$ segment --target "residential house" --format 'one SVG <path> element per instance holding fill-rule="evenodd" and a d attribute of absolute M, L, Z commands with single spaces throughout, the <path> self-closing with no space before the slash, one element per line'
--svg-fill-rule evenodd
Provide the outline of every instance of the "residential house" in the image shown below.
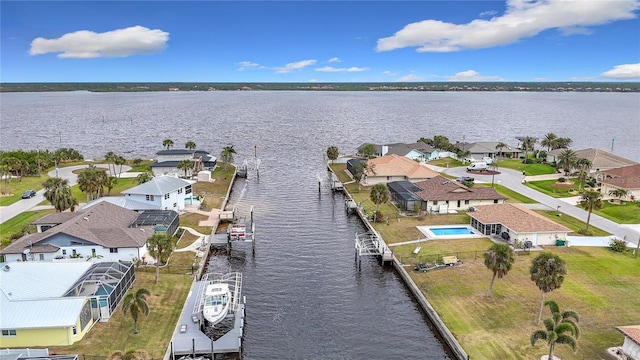
<path fill-rule="evenodd" d="M 413 183 L 409 181 L 395 181 L 387 184 L 390 194 L 390 199 L 399 209 L 412 212 L 420 210 L 422 201 L 416 193 L 420 191 L 421 189 Z"/>
<path fill-rule="evenodd" d="M 1 330 L 0 347 L 35 347 L 71 345 L 82 339 L 98 321 L 107 321 L 115 311 L 124 295 L 129 289 L 136 278 L 133 262 L 105 262 L 95 263 L 83 261 L 79 262 L 23 262 L 4 263 L 0 272 L 0 324 Z"/>
<path fill-rule="evenodd" d="M 439 158 L 440 151 L 422 142 L 418 142 L 410 144 L 401 143 L 384 145 L 382 147 L 382 155 L 387 155 L 394 154 L 406 157 L 410 159 L 422 162 L 425 162 Z"/>
<path fill-rule="evenodd" d="M 625 337 L 621 350 L 622 354 L 618 355 L 626 356 L 625 359 L 632 360 L 640 360 L 640 325 L 632 325 L 628 326 L 619 326 L 615 328 L 622 333 Z"/>
<path fill-rule="evenodd" d="M 524 243 L 529 240 L 533 246 L 548 245 L 555 245 L 557 239 L 566 240 L 566 236 L 571 230 L 541 215 L 518 204 L 504 203 L 505 204 L 483 205 L 474 207 L 474 211 L 468 213 L 471 218 L 471 225 L 476 229 L 485 235 L 500 235 L 509 239 L 512 244 Z"/>
<path fill-rule="evenodd" d="M 155 209 L 180 211 L 184 209 L 186 203 L 192 199 L 192 186 L 193 182 L 173 176 L 162 176 L 156 177 L 149 181 L 129 189 L 122 192 L 127 201 L 133 201 L 143 204 L 149 204 Z"/>
<path fill-rule="evenodd" d="M 439 174 L 416 161 L 403 156 L 392 154 L 368 160 L 363 183 L 367 185 L 374 185 L 380 183 L 385 183 L 404 180 L 415 182 L 435 177 Z"/>
<path fill-rule="evenodd" d="M 147 253 L 147 239 L 157 230 L 170 233 L 177 229 L 179 220 L 178 215 L 175 211 L 161 211 L 162 215 L 154 214 L 156 221 L 142 220 L 148 218 L 146 211 L 140 213 L 122 208 L 116 205 L 106 202 L 102 202 L 88 208 L 72 213 L 53 213 L 45 216 L 34 222 L 38 232 L 21 237 L 0 251 L 5 261 L 28 261 L 43 262 L 77 258 L 82 260 L 91 258 L 114 261 L 130 261 L 134 259 L 143 259 Z M 163 228 L 156 229 L 159 225 Z"/>
<path fill-rule="evenodd" d="M 610 191 L 620 189 L 626 191 L 627 195 L 620 200 L 627 200 L 636 201 L 640 200 L 640 164 L 633 165 L 607 170 L 601 171 L 601 188 L 600 188 L 604 198 L 616 198 L 608 194 Z"/>
<path fill-rule="evenodd" d="M 155 176 L 166 175 L 172 175 L 185 176 L 185 171 L 177 168 L 178 164 L 183 160 L 189 160 L 193 162 L 193 167 L 186 172 L 186 177 L 191 177 L 203 170 L 213 170 L 217 163 L 217 158 L 206 151 L 201 150 L 179 149 L 171 149 L 167 150 L 163 150 L 156 153 L 158 159 L 150 166 Z"/>
<path fill-rule="evenodd" d="M 600 172 L 617 168 L 633 165 L 637 165 L 638 163 L 615 154 L 600 149 L 588 148 L 587 149 L 575 150 L 575 154 L 577 158 L 583 158 L 589 160 L 591 163 L 590 173 L 600 178 Z"/>
<path fill-rule="evenodd" d="M 466 211 L 473 207 L 489 204 L 502 204 L 507 198 L 497 193 L 494 188 L 482 187 L 475 188 L 466 186 L 457 182 L 438 175 L 432 178 L 414 184 L 420 189 L 414 193 L 421 199 L 421 210 L 429 212 L 439 212 L 446 213 L 450 210 L 462 211 Z"/>
<path fill-rule="evenodd" d="M 517 158 L 524 154 L 522 150 L 514 146 L 508 145 L 506 147 L 498 149 L 497 147 L 500 142 L 475 142 L 471 143 L 463 142 L 456 142 L 454 146 L 463 152 L 469 151 L 470 153 L 469 158 L 480 160 L 484 157 L 497 158 Z"/>

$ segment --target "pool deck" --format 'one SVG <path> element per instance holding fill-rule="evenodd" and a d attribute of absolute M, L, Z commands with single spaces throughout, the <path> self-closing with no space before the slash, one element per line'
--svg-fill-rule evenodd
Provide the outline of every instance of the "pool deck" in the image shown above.
<path fill-rule="evenodd" d="M 421 226 L 417 226 L 418 230 L 425 235 L 427 240 L 453 239 L 472 238 L 479 238 L 486 237 L 468 224 L 455 224 L 453 225 L 437 225 Z M 441 235 L 437 235 L 433 233 L 430 229 L 446 229 L 449 228 L 463 228 L 468 229 L 474 233 L 472 234 L 461 234 Z"/>

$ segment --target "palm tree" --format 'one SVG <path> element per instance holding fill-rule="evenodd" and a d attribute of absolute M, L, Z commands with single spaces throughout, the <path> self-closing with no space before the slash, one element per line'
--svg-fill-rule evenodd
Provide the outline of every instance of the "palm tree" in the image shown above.
<path fill-rule="evenodd" d="M 153 172 L 149 171 L 145 171 L 138 174 L 138 175 L 136 178 L 136 182 L 138 185 L 142 184 L 151 180 L 154 176 Z"/>
<path fill-rule="evenodd" d="M 544 138 L 541 141 L 541 145 L 545 147 L 547 147 L 547 151 L 550 151 L 554 146 L 557 141 L 558 137 L 557 135 L 551 132 L 546 134 L 545 134 Z"/>
<path fill-rule="evenodd" d="M 185 143 L 185 148 L 190 150 L 194 150 L 196 147 L 196 143 L 190 140 Z"/>
<path fill-rule="evenodd" d="M 529 150 L 533 150 L 536 142 L 536 139 L 532 137 L 526 136 L 522 141 L 522 147 L 525 152 L 525 159 L 524 163 L 527 164 L 528 162 L 528 152 Z"/>
<path fill-rule="evenodd" d="M 579 189 L 580 192 L 582 189 L 583 180 L 585 182 L 589 175 L 589 169 L 590 171 L 592 165 L 591 161 L 585 158 L 579 158 L 575 161 L 575 165 L 578 169 Z"/>
<path fill-rule="evenodd" d="M 536 286 L 541 290 L 541 299 L 536 325 L 540 324 L 544 302 L 545 294 L 561 287 L 567 272 L 565 261 L 558 256 L 548 252 L 542 252 L 533 259 L 530 269 L 531 280 L 535 282 Z"/>
<path fill-rule="evenodd" d="M 9 194 L 10 175 L 11 175 L 9 166 L 5 164 L 0 164 L 0 178 L 2 179 L 3 183 L 3 189 L 2 193 L 5 194 Z"/>
<path fill-rule="evenodd" d="M 43 184 L 44 190 L 44 197 L 53 205 L 57 212 L 61 212 L 65 210 L 70 208 L 73 201 L 73 197 L 70 186 L 68 184 L 68 180 L 57 177 L 47 179 Z"/>
<path fill-rule="evenodd" d="M 376 222 L 379 209 L 380 205 L 387 202 L 389 200 L 390 194 L 386 184 L 382 183 L 378 183 L 373 186 L 370 193 L 370 198 L 373 203 L 376 204 L 376 211 L 374 214 L 374 223 Z"/>
<path fill-rule="evenodd" d="M 618 188 L 614 189 L 613 189 L 608 192 L 608 195 L 617 198 L 620 202 L 624 196 L 625 198 L 628 194 L 626 190 Z"/>
<path fill-rule="evenodd" d="M 120 156 L 116 156 L 114 163 L 114 173 L 111 175 L 115 175 L 115 166 L 117 165 L 119 166 L 117 178 L 121 176 L 122 169 L 122 166 L 126 164 L 127 160 L 124 157 Z"/>
<path fill-rule="evenodd" d="M 502 152 L 502 150 L 506 147 L 508 147 L 508 145 L 503 142 L 499 142 L 495 147 L 495 149 L 499 151 L 501 154 Z"/>
<path fill-rule="evenodd" d="M 115 169 L 115 160 L 117 156 L 114 152 L 110 151 L 105 154 L 105 163 L 106 161 L 108 165 L 109 163 L 109 169 L 111 172 L 111 166 L 113 163 L 113 169 L 112 174 L 115 174 L 116 170 Z"/>
<path fill-rule="evenodd" d="M 515 260 L 515 254 L 512 248 L 507 244 L 497 243 L 492 245 L 488 251 L 484 253 L 484 261 L 485 265 L 493 274 L 486 296 L 491 298 L 492 294 L 492 288 L 496 277 L 500 279 L 510 271 Z"/>
<path fill-rule="evenodd" d="M 150 294 L 149 290 L 143 288 L 139 288 L 135 293 L 131 292 L 126 295 L 123 300 L 123 314 L 126 316 L 129 312 L 134 322 L 134 334 L 138 334 L 137 323 L 140 315 L 144 314 L 145 316 L 149 314 L 149 307 L 147 303 L 147 298 Z"/>
<path fill-rule="evenodd" d="M 173 148 L 174 143 L 171 139 L 165 139 L 162 144 L 168 151 L 172 146 Z"/>
<path fill-rule="evenodd" d="M 167 233 L 161 232 L 155 232 L 152 236 L 148 238 L 147 243 L 148 250 L 150 254 L 156 261 L 156 272 L 155 283 L 158 283 L 159 279 L 159 267 L 161 262 L 165 264 L 169 256 L 173 250 L 174 244 L 173 237 Z"/>
<path fill-rule="evenodd" d="M 581 194 L 581 199 L 579 203 L 582 208 L 588 211 L 588 215 L 586 223 L 585 233 L 588 232 L 589 223 L 591 214 L 593 210 L 597 210 L 602 208 L 602 200 L 601 202 L 602 195 L 599 191 L 593 190 L 587 190 Z"/>
<path fill-rule="evenodd" d="M 80 190 L 87 194 L 87 201 L 91 201 L 103 195 L 103 187 L 107 183 L 108 179 L 105 171 L 98 169 L 93 165 L 90 165 L 87 169 L 81 172 L 78 176 L 78 182 Z"/>
<path fill-rule="evenodd" d="M 578 327 L 579 317 L 578 313 L 574 311 L 568 310 L 561 313 L 559 307 L 555 301 L 549 300 L 544 303 L 551 311 L 552 317 L 544 320 L 545 330 L 535 330 L 531 336 L 530 341 L 533 347 L 538 340 L 545 340 L 549 346 L 549 351 L 548 360 L 554 359 L 554 353 L 555 345 L 560 344 L 564 344 L 570 346 L 575 353 L 577 348 L 576 340 L 580 335 L 580 328 Z"/>
<path fill-rule="evenodd" d="M 236 154 L 236 150 L 235 150 L 233 145 L 224 146 L 221 152 L 221 160 L 225 165 L 224 164 L 225 170 L 234 160 L 234 154 Z"/>
<path fill-rule="evenodd" d="M 556 164 L 557 168 L 562 168 L 567 176 L 575 166 L 577 159 L 575 152 L 569 149 L 565 149 L 557 158 Z"/>
<path fill-rule="evenodd" d="M 193 161 L 188 159 L 186 159 L 178 162 L 177 167 L 180 170 L 184 171 L 184 176 L 187 177 L 187 174 L 189 170 L 193 169 Z"/>
<path fill-rule="evenodd" d="M 338 148 L 335 146 L 329 146 L 326 151 L 327 156 L 332 162 L 332 164 L 338 158 L 339 154 Z"/>
<path fill-rule="evenodd" d="M 118 177 L 113 176 L 109 176 L 103 185 L 107 188 L 107 196 L 110 196 L 110 193 L 113 188 L 117 185 L 118 181 Z"/>

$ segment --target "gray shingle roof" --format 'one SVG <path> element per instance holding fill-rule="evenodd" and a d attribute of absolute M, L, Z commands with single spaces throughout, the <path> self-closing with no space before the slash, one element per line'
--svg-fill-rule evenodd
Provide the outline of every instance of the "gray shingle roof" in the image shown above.
<path fill-rule="evenodd" d="M 492 188 L 479 187 L 477 188 L 469 188 L 460 183 L 443 177 L 439 175 L 430 179 L 415 183 L 422 190 L 415 193 L 422 199 L 426 201 L 442 201 L 473 200 L 488 200 L 505 199 L 505 197 L 499 194 Z"/>

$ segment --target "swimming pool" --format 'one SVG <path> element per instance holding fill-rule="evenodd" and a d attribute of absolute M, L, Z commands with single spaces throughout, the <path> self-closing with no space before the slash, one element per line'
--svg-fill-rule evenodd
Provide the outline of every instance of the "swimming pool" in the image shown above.
<path fill-rule="evenodd" d="M 481 237 L 481 235 L 474 229 L 471 226 L 462 224 L 463 225 L 451 225 L 429 226 L 418 226 L 418 229 L 429 239 L 463 238 L 468 238 Z"/>

